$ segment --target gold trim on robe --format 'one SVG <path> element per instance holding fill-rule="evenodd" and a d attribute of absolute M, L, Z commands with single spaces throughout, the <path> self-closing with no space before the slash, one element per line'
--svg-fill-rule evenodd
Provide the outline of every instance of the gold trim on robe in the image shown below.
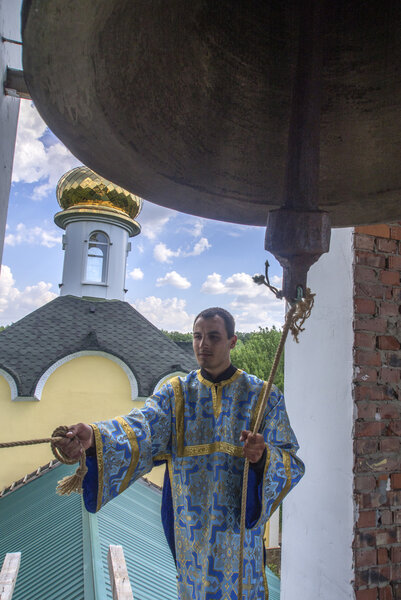
<path fill-rule="evenodd" d="M 173 388 L 175 401 L 176 430 L 177 448 L 177 456 L 182 457 L 184 449 L 184 400 L 181 386 L 179 377 L 178 376 L 171 379 L 170 383 Z"/>
<path fill-rule="evenodd" d="M 96 512 L 99 511 L 102 505 L 103 485 L 104 472 L 103 457 L 103 444 L 101 434 L 98 427 L 94 424 L 91 424 L 94 433 L 96 453 L 97 460 L 98 474 L 98 480 L 97 501 Z"/>
<path fill-rule="evenodd" d="M 119 492 L 122 493 L 129 486 L 139 459 L 139 449 L 135 433 L 123 417 L 117 417 L 116 419 L 123 429 L 129 441 L 131 448 L 131 460 L 125 476 L 121 484 Z"/>
<path fill-rule="evenodd" d="M 222 399 L 222 393 L 223 387 L 235 381 L 242 374 L 242 370 L 237 369 L 234 373 L 229 379 L 223 380 L 219 382 L 212 382 L 204 378 L 201 374 L 201 370 L 198 370 L 197 373 L 198 380 L 207 387 L 211 388 L 213 408 L 214 414 L 216 421 L 217 421 L 221 413 Z"/>
<path fill-rule="evenodd" d="M 217 452 L 225 453 L 227 455 L 241 458 L 244 456 L 243 447 L 239 445 L 235 445 L 222 441 L 205 444 L 189 446 L 185 446 L 184 439 L 185 432 L 184 429 L 184 412 L 185 408 L 183 395 L 179 377 L 175 377 L 169 381 L 174 389 L 176 423 L 177 457 L 186 457 L 208 455 Z M 237 370 L 232 377 L 228 380 L 221 382 L 223 384 L 234 381 L 240 376 L 243 371 Z M 200 381 L 208 383 L 208 387 L 212 387 L 214 384 L 209 382 L 200 375 L 200 371 L 197 372 Z"/>
<path fill-rule="evenodd" d="M 267 382 L 264 382 L 261 390 L 259 394 L 257 402 L 252 412 L 250 423 L 250 430 L 253 431 L 257 418 L 259 411 L 260 406 L 263 399 L 264 394 L 267 387 Z M 262 419 L 262 426 L 264 421 Z"/>

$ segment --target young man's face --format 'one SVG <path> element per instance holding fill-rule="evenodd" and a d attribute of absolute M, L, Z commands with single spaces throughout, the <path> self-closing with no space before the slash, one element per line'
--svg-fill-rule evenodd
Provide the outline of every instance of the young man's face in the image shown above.
<path fill-rule="evenodd" d="M 230 351 L 235 345 L 238 338 L 235 336 L 228 338 L 227 332 L 223 318 L 217 315 L 213 317 L 205 319 L 202 317 L 195 322 L 193 332 L 193 345 L 194 351 L 198 364 L 213 375 L 217 375 L 225 370 L 230 364 Z"/>

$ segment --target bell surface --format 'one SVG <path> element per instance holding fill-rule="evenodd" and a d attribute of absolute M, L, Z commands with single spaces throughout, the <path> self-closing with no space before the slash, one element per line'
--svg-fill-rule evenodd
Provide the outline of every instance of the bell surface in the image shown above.
<path fill-rule="evenodd" d="M 22 13 L 23 61 L 25 78 L 35 105 L 50 128 L 81 161 L 103 177 L 145 199 L 184 212 L 209 218 L 254 225 L 265 225 L 268 211 L 282 206 L 286 166 L 291 97 L 298 47 L 299 9 L 303 1 L 213 0 L 84 0 L 75 3 L 62 0 L 25 0 Z M 401 5 L 400 1 L 338 0 L 328 5 L 322 29 L 322 92 L 320 130 L 319 209 L 329 212 L 333 227 L 401 220 Z"/>

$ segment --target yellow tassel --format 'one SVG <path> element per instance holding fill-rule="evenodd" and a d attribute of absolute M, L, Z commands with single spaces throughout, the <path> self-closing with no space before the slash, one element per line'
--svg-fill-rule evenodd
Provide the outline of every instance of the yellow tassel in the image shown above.
<path fill-rule="evenodd" d="M 86 456 L 85 451 L 81 447 L 81 454 L 79 459 L 79 466 L 74 475 L 67 476 L 60 480 L 56 489 L 57 494 L 62 495 L 69 495 L 74 492 L 78 493 L 82 493 L 82 486 L 83 480 L 88 470 L 86 464 Z M 72 459 L 63 454 L 63 452 L 53 442 L 51 445 L 53 453 L 58 460 L 65 464 L 74 464 L 78 462 L 76 459 Z M 60 426 L 53 432 L 52 437 L 59 437 L 57 436 L 65 437 L 69 427 L 64 426 Z"/>
<path fill-rule="evenodd" d="M 86 465 L 85 454 L 83 451 L 80 458 L 80 465 L 76 471 L 73 475 L 64 477 L 63 479 L 59 481 L 56 489 L 56 493 L 60 495 L 69 495 L 74 492 L 78 493 L 82 493 L 82 486 L 83 480 L 88 470 Z"/>

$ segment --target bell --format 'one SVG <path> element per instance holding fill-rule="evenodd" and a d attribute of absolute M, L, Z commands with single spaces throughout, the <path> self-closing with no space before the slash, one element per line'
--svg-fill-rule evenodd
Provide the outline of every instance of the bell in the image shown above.
<path fill-rule="evenodd" d="M 270 239 L 280 237 L 279 260 L 289 262 L 305 247 L 312 262 L 328 248 L 330 227 L 395 221 L 401 218 L 401 60 L 401 4 L 396 0 L 338 0 L 332 3 L 313 0 L 237 0 L 83 0 L 74 3 L 61 0 L 24 0 L 22 18 L 24 76 L 35 105 L 50 128 L 83 163 L 113 182 L 147 200 L 193 215 L 252 225 L 265 225 L 267 218 L 280 231 L 267 236 L 267 247 L 272 250 Z M 295 297 L 297 281 L 304 288 L 306 279 L 297 274 L 285 295 Z M 299 248 L 291 249 L 295 231 Z"/>

